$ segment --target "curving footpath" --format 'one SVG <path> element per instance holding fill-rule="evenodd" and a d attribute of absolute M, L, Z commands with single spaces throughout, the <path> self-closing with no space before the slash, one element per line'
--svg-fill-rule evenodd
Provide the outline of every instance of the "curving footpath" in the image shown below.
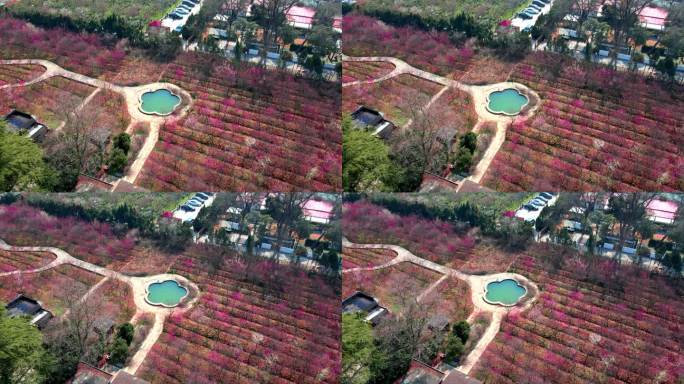
<path fill-rule="evenodd" d="M 123 370 L 134 375 L 163 331 L 163 325 L 166 318 L 173 313 L 182 313 L 187 311 L 199 300 L 200 292 L 197 285 L 183 276 L 172 274 L 163 274 L 141 277 L 134 277 L 78 259 L 61 249 L 53 247 L 31 246 L 12 246 L 0 239 L 0 249 L 7 251 L 20 252 L 48 252 L 55 255 L 56 259 L 42 267 L 29 270 L 23 270 L 0 273 L 0 277 L 28 273 L 37 273 L 66 264 L 72 265 L 102 276 L 106 279 L 112 278 L 125 282 L 131 287 L 136 308 L 136 313 L 131 321 L 137 320 L 142 313 L 153 313 L 155 321 L 151 329 L 135 355 L 131 358 L 130 362 Z M 193 299 L 184 304 L 184 308 L 169 308 L 148 304 L 145 299 L 147 286 L 155 281 L 173 279 L 191 288 L 197 293 Z M 92 288 L 86 295 L 92 293 Z"/>
<path fill-rule="evenodd" d="M 504 316 L 512 310 L 523 311 L 529 309 L 536 300 L 538 290 L 537 285 L 524 276 L 514 273 L 507 272 L 484 275 L 474 275 L 465 273 L 458 270 L 435 263 L 417 256 L 408 250 L 400 246 L 389 244 L 361 244 L 353 243 L 343 236 L 343 247 L 365 249 L 389 249 L 396 252 L 397 256 L 389 262 L 374 267 L 359 267 L 341 270 L 343 274 L 361 271 L 369 271 L 383 269 L 404 262 L 409 262 L 445 275 L 419 295 L 417 301 L 421 300 L 449 275 L 467 282 L 471 290 L 471 299 L 474 306 L 473 313 L 469 316 L 468 321 L 472 322 L 478 313 L 485 312 L 492 314 L 492 320 L 474 348 L 455 370 L 468 374 L 499 331 L 501 322 Z M 504 279 L 514 279 L 533 287 L 534 295 L 521 306 L 506 307 L 489 303 L 484 300 L 485 288 L 490 282 Z"/>
<path fill-rule="evenodd" d="M 188 101 L 187 105 L 175 114 L 173 118 L 178 118 L 186 115 L 192 105 L 192 98 L 190 93 L 174 84 L 163 82 L 159 82 L 138 86 L 121 86 L 106 81 L 69 71 L 50 61 L 37 59 L 23 59 L 19 60 L 0 60 L 0 64 L 7 65 L 21 65 L 26 64 L 39 65 L 45 68 L 45 72 L 30 81 L 0 86 L 0 90 L 10 88 L 28 86 L 53 77 L 62 77 L 100 89 L 105 89 L 113 91 L 122 95 L 126 103 L 131 122 L 126 132 L 132 134 L 131 130 L 135 123 L 149 123 L 150 129 L 145 141 L 130 169 L 123 179 L 131 183 L 135 182 L 141 171 L 143 165 L 151 153 L 158 140 L 161 125 L 165 122 L 168 116 L 149 115 L 139 111 L 139 97 L 143 93 L 161 88 L 166 88 L 182 96 L 182 98 Z M 83 108 L 89 100 L 87 99 L 78 107 Z"/>
<path fill-rule="evenodd" d="M 437 95 L 440 95 L 449 88 L 453 87 L 469 93 L 473 99 L 473 103 L 478 119 L 473 131 L 477 133 L 483 122 L 496 122 L 496 131 L 494 137 L 482 158 L 478 163 L 468 179 L 479 184 L 505 140 L 506 127 L 518 117 L 491 113 L 487 109 L 487 96 L 492 92 L 507 88 L 515 88 L 522 89 L 534 98 L 540 100 L 539 95 L 527 86 L 514 82 L 504 82 L 485 85 L 481 86 L 465 84 L 461 82 L 416 68 L 398 58 L 379 56 L 353 57 L 343 55 L 343 61 L 358 62 L 387 62 L 392 64 L 396 67 L 388 74 L 376 79 L 355 81 L 343 84 L 343 87 L 366 84 L 378 83 L 403 74 L 407 74 L 445 86 Z M 526 112 L 526 116 L 532 115 L 538 107 L 539 103 Z M 437 97 L 433 97 L 423 110 L 427 110 Z M 411 124 L 410 120 L 403 128 L 407 128 Z"/>

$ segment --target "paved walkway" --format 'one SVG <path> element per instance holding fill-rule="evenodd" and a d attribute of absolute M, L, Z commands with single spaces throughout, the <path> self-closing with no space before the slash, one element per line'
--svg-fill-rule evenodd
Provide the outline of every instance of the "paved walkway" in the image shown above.
<path fill-rule="evenodd" d="M 343 83 L 341 87 L 347 87 L 352 86 L 369 84 L 378 83 L 383 81 L 388 80 L 399 75 L 403 73 L 401 68 L 395 65 L 392 71 L 389 72 L 389 73 L 378 78 L 367 80 L 356 80 L 351 82 Z M 344 56 L 347 61 L 360 61 L 358 60 L 353 60 L 354 58 Z"/>
<path fill-rule="evenodd" d="M 135 374 L 144 361 L 147 355 L 163 332 L 163 326 L 166 316 L 160 313 L 154 313 L 154 322 L 152 327 L 149 331 L 147 336 L 135 354 L 130 360 L 129 363 L 123 370 L 131 374 Z"/>
<path fill-rule="evenodd" d="M 54 77 L 62 77 L 97 88 L 97 92 L 104 89 L 113 91 L 123 96 L 131 119 L 131 127 L 137 122 L 150 123 L 150 130 L 143 146 L 129 170 L 124 179 L 129 182 L 134 183 L 140 173 L 141 169 L 157 142 L 161 125 L 169 118 L 178 118 L 186 115 L 192 105 L 192 96 L 186 91 L 172 83 L 159 82 L 138 86 L 121 86 L 102 80 L 90 77 L 67 70 L 48 60 L 30 59 L 20 60 L 0 60 L 0 64 L 11 65 L 17 65 L 30 64 L 43 66 L 46 70 L 43 74 L 27 82 L 0 86 L 0 89 L 30 85 Z M 141 112 L 139 108 L 141 95 L 146 92 L 156 90 L 160 88 L 165 88 L 181 96 L 186 105 L 172 116 L 165 116 L 149 115 Z M 78 107 L 82 108 L 97 93 L 93 93 Z M 62 123 L 56 130 L 60 129 L 65 125 Z"/>
<path fill-rule="evenodd" d="M 136 180 L 142 170 L 142 168 L 147 159 L 152 152 L 158 140 L 161 126 L 160 122 L 150 122 L 149 131 L 144 143 L 137 156 L 126 174 L 122 179 L 133 184 Z"/>
<path fill-rule="evenodd" d="M 409 262 L 445 275 L 418 296 L 417 300 L 421 300 L 444 279 L 449 276 L 453 276 L 468 283 L 471 291 L 471 299 L 474 306 L 473 312 L 468 319 L 469 323 L 473 321 L 476 313 L 485 312 L 492 313 L 492 321 L 474 348 L 457 369 L 465 374 L 469 373 L 484 351 L 499 331 L 502 318 L 513 309 L 523 311 L 529 309 L 536 300 L 538 289 L 535 283 L 521 275 L 507 272 L 484 275 L 473 275 L 426 260 L 415 255 L 408 250 L 400 246 L 389 244 L 363 244 L 353 243 L 343 237 L 343 247 L 366 249 L 390 249 L 398 255 L 390 261 L 381 265 L 370 267 L 359 267 L 341 270 L 343 274 L 370 270 L 378 270 L 404 262 Z M 520 306 L 508 307 L 487 303 L 484 299 L 486 286 L 491 282 L 505 279 L 514 279 L 527 285 L 533 287 L 533 297 L 526 300 L 524 305 Z"/>
<path fill-rule="evenodd" d="M 161 334 L 166 317 L 175 312 L 184 312 L 190 309 L 199 300 L 200 292 L 198 286 L 183 276 L 172 274 L 163 274 L 141 277 L 134 277 L 75 258 L 65 251 L 54 247 L 30 246 L 10 246 L 0 238 L 0 249 L 7 251 L 20 252 L 49 252 L 56 255 L 56 259 L 42 267 L 29 270 L 0 273 L 0 277 L 25 273 L 36 273 L 65 264 L 69 264 L 105 277 L 98 285 L 108 278 L 117 279 L 131 285 L 136 311 L 135 320 L 143 313 L 152 313 L 156 316 L 153 326 L 141 346 L 131 360 L 130 364 L 123 369 L 133 375 L 142 363 L 150 350 Z M 147 292 L 147 286 L 151 283 L 170 279 L 176 280 L 196 293 L 195 298 L 184 304 L 184 308 L 169 308 L 151 305 L 145 299 Z M 86 295 L 92 293 L 91 289 Z"/>
<path fill-rule="evenodd" d="M 0 85 L 0 90 L 5 89 L 13 88 L 22 87 L 28 86 L 42 81 L 54 76 L 54 74 L 51 74 L 45 66 L 42 67 L 46 70 L 42 74 L 30 80 L 26 81 L 22 81 L 15 83 L 10 84 Z M 6 60 L 1 60 L 0 64 L 8 64 L 3 62 Z M 15 64 L 19 65 L 20 63 L 15 62 L 8 65 Z"/>
<path fill-rule="evenodd" d="M 475 183 L 479 183 L 496 155 L 505 141 L 506 128 L 516 117 L 490 113 L 486 108 L 488 95 L 492 92 L 508 88 L 516 88 L 524 91 L 530 97 L 536 99 L 535 106 L 526 112 L 525 116 L 531 116 L 538 108 L 540 97 L 536 92 L 523 84 L 512 82 L 504 82 L 480 86 L 467 84 L 422 70 L 414 67 L 400 59 L 392 57 L 375 56 L 363 57 L 352 57 L 343 55 L 343 61 L 358 62 L 388 62 L 396 67 L 388 74 L 376 79 L 345 83 L 342 87 L 364 84 L 370 84 L 380 82 L 402 74 L 408 74 L 445 86 L 442 90 L 430 100 L 425 110 L 444 92 L 450 87 L 457 88 L 470 94 L 473 100 L 473 104 L 478 118 L 475 128 L 483 122 L 495 122 L 497 127 L 495 136 L 474 171 L 468 178 Z M 410 126 L 410 120 L 403 128 Z"/>
<path fill-rule="evenodd" d="M 500 121 L 496 123 L 496 131 L 494 136 L 483 156 L 477 164 L 475 168 L 468 178 L 472 181 L 479 184 L 492 162 L 498 152 L 505 142 L 507 123 Z M 479 131 L 473 130 L 477 133 Z"/>
<path fill-rule="evenodd" d="M 499 312 L 494 312 L 490 323 L 488 327 L 479 339 L 477 344 L 456 369 L 457 370 L 465 374 L 469 373 L 477 362 L 488 346 L 494 339 L 499 330 L 503 316 L 503 314 Z"/>

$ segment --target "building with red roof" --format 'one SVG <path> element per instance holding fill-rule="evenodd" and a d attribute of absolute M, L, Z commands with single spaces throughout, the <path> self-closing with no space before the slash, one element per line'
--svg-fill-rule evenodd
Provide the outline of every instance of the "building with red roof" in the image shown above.
<path fill-rule="evenodd" d="M 315 17 L 317 10 L 311 7 L 293 6 L 286 12 L 286 17 L 289 25 L 295 28 L 302 29 L 311 29 L 313 26 Z M 342 33 L 342 17 L 340 16 L 333 17 L 332 28 L 339 33 Z"/>
<path fill-rule="evenodd" d="M 310 7 L 292 6 L 286 13 L 286 17 L 290 26 L 297 28 L 302 29 L 311 29 L 313 25 L 316 10 Z"/>
<path fill-rule="evenodd" d="M 679 207 L 679 204 L 673 201 L 656 199 L 653 199 L 646 204 L 646 212 L 648 219 L 654 222 L 662 224 L 673 224 L 676 218 Z"/>
<path fill-rule="evenodd" d="M 640 22 L 643 27 L 650 30 L 656 30 L 661 31 L 665 29 L 666 21 L 668 14 L 668 10 L 660 7 L 647 6 L 640 12 L 639 17 Z"/>
<path fill-rule="evenodd" d="M 310 199 L 303 204 L 302 208 L 302 212 L 305 219 L 311 222 L 322 224 L 328 224 L 333 217 L 334 205 L 330 201 Z"/>

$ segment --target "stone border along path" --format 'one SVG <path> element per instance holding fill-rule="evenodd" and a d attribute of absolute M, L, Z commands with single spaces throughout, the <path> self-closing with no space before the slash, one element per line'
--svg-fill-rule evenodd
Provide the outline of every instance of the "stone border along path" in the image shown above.
<path fill-rule="evenodd" d="M 445 275 L 437 282 L 442 282 L 445 276 L 452 276 L 467 282 L 471 290 L 471 298 L 474 309 L 467 321 L 472 323 L 477 315 L 482 312 L 492 313 L 492 320 L 476 345 L 466 358 L 461 360 L 461 364 L 455 369 L 465 374 L 469 373 L 487 347 L 495 337 L 499 330 L 502 319 L 511 310 L 522 311 L 528 310 L 537 299 L 539 290 L 535 284 L 524 276 L 514 273 L 507 272 L 484 275 L 471 275 L 418 257 L 408 250 L 400 246 L 388 244 L 359 244 L 350 242 L 347 238 L 343 237 L 343 247 L 366 249 L 390 249 L 398 254 L 394 259 L 381 265 L 370 267 L 359 267 L 342 270 L 342 274 L 360 271 L 367 271 L 383 269 L 404 262 L 409 262 Z M 484 299 L 485 288 L 488 283 L 498 279 L 513 279 L 533 287 L 532 294 L 537 293 L 526 301 L 522 306 L 505 307 L 487 303 Z M 417 301 L 423 298 L 438 285 L 434 283 L 418 296 Z"/>
<path fill-rule="evenodd" d="M 136 353 L 132 357 L 129 364 L 121 370 L 134 375 L 163 331 L 163 325 L 166 318 L 173 313 L 183 313 L 189 310 L 199 300 L 200 294 L 199 286 L 182 276 L 168 273 L 142 277 L 129 276 L 76 258 L 59 248 L 38 246 L 10 246 L 0 238 L 0 249 L 7 251 L 22 252 L 33 252 L 37 251 L 53 253 L 57 258 L 43 267 L 29 270 L 22 270 L 0 273 L 0 277 L 28 273 L 36 273 L 67 264 L 104 276 L 104 280 L 111 278 L 125 282 L 132 288 L 136 312 L 130 322 L 135 322 L 144 313 L 154 313 L 154 323 L 148 334 Z M 173 279 L 196 291 L 196 297 L 184 304 L 183 308 L 166 308 L 148 304 L 145 300 L 146 285 L 159 280 L 167 280 Z M 87 296 L 93 291 L 89 290 Z"/>
<path fill-rule="evenodd" d="M 20 60 L 0 60 L 0 64 L 7 65 L 33 64 L 42 66 L 46 69 L 44 73 L 29 81 L 25 82 L 0 86 L 0 90 L 17 87 L 23 87 L 43 81 L 53 77 L 62 77 L 101 89 L 106 89 L 121 94 L 124 98 L 131 121 L 126 130 L 128 134 L 132 136 L 133 127 L 138 123 L 149 123 L 150 127 L 147 138 L 127 173 L 122 179 L 133 184 L 139 175 L 145 162 L 151 153 L 158 140 L 161 125 L 169 118 L 179 118 L 186 115 L 193 103 L 190 93 L 172 83 L 159 82 L 138 86 L 121 86 L 102 80 L 69 71 L 50 61 L 37 59 L 22 59 Z M 172 116 L 158 116 L 145 114 L 138 109 L 139 104 L 139 95 L 147 91 L 166 87 L 171 90 L 189 103 L 179 111 L 175 111 Z M 84 107 L 88 100 L 83 102 L 79 108 Z M 118 185 L 120 179 L 113 184 Z M 59 130 L 64 126 L 60 125 Z"/>
<path fill-rule="evenodd" d="M 453 87 L 469 93 L 473 99 L 473 103 L 478 120 L 472 131 L 478 134 L 484 122 L 496 122 L 496 132 L 489 146 L 471 174 L 467 179 L 479 184 L 505 140 L 506 127 L 517 118 L 526 118 L 532 115 L 538 109 L 541 99 L 537 93 L 525 85 L 514 82 L 503 82 L 480 86 L 467 84 L 422 70 L 414 67 L 400 59 L 392 57 L 371 56 L 367 57 L 352 57 L 343 55 L 343 61 L 358 62 L 387 62 L 392 64 L 396 67 L 388 74 L 373 80 L 361 80 L 343 83 L 343 87 L 381 82 L 402 74 L 407 74 L 445 86 L 439 93 L 440 95 L 449 88 Z M 525 115 L 509 116 L 494 114 L 488 111 L 486 107 L 488 94 L 504 88 L 515 88 L 525 91 L 528 98 L 533 97 L 537 100 L 536 104 L 527 111 Z M 437 99 L 433 98 L 424 109 L 428 107 Z M 410 126 L 409 121 L 403 128 Z"/>

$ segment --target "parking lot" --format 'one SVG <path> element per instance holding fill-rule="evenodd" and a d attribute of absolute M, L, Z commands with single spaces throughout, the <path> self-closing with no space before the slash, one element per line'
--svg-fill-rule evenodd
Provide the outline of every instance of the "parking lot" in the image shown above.
<path fill-rule="evenodd" d="M 518 28 L 522 31 L 529 31 L 535 24 L 540 15 L 549 13 L 550 10 L 553 4 L 553 0 L 534 0 L 511 20 L 511 25 Z M 530 17 L 520 16 L 526 12 Z"/>
<path fill-rule="evenodd" d="M 184 15 L 179 19 L 176 20 L 171 18 L 166 15 L 164 19 L 162 19 L 162 26 L 167 27 L 172 31 L 180 32 L 180 30 L 186 23 L 190 15 L 197 14 L 200 10 L 203 4 L 203 0 L 199 0 L 197 4 L 185 15 Z M 185 0 L 179 3 L 179 7 L 182 4 L 187 2 L 189 0 Z M 173 14 L 173 11 L 169 12 Z"/>
<path fill-rule="evenodd" d="M 201 192 L 195 194 L 187 200 L 173 212 L 173 217 L 184 222 L 192 222 L 197 216 L 202 208 L 211 206 L 215 198 L 215 194 L 201 193 Z"/>
<path fill-rule="evenodd" d="M 539 216 L 544 207 L 549 206 L 553 206 L 558 198 L 558 195 L 545 192 L 543 192 L 536 195 L 531 199 L 521 206 L 521 208 L 516 211 L 515 216 L 522 219 L 526 221 L 535 221 Z"/>

